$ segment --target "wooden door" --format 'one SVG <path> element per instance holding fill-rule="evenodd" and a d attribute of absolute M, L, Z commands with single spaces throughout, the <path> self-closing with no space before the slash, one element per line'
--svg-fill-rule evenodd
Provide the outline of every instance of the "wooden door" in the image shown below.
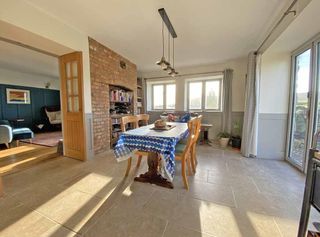
<path fill-rule="evenodd" d="M 82 52 L 74 52 L 59 57 L 60 70 L 61 86 L 61 90 L 63 122 L 63 132 L 64 154 L 65 156 L 81 160 L 86 160 L 86 150 L 85 129 L 84 122 L 83 99 L 83 85 Z"/>

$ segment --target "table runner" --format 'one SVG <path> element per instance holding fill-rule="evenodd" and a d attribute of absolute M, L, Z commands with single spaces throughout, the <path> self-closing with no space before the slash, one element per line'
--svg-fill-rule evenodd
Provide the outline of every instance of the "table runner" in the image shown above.
<path fill-rule="evenodd" d="M 134 151 L 138 150 L 143 151 L 155 152 L 161 155 L 161 167 L 162 175 L 164 176 L 172 182 L 175 172 L 175 147 L 179 140 L 187 137 L 188 133 L 187 123 L 169 123 L 170 125 L 174 125 L 175 127 L 167 131 L 161 131 L 151 130 L 154 126 L 153 124 L 128 131 L 121 134 L 117 143 L 115 147 L 114 152 L 117 160 L 120 161 L 125 160 L 133 156 Z"/>

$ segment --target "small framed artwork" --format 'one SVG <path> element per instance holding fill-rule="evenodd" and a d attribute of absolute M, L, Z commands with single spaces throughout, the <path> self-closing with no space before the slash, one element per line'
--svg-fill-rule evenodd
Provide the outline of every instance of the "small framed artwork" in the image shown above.
<path fill-rule="evenodd" d="M 7 103 L 10 104 L 30 104 L 30 91 L 28 90 L 12 89 L 8 88 L 6 89 L 7 99 Z"/>

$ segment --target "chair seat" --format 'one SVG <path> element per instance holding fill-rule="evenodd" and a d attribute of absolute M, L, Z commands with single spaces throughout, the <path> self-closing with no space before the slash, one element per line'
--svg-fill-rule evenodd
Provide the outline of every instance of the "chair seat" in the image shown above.
<path fill-rule="evenodd" d="M 185 149 L 186 145 L 187 144 L 178 143 L 175 148 L 175 154 L 177 155 L 181 155 Z"/>
<path fill-rule="evenodd" d="M 34 137 L 34 133 L 30 130 L 32 129 L 26 128 L 16 128 L 12 130 L 13 135 L 13 139 L 15 140 L 30 139 Z"/>

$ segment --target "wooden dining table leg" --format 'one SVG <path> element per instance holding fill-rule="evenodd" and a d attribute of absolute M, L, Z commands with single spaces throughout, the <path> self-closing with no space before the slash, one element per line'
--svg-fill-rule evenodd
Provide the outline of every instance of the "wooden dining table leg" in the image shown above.
<path fill-rule="evenodd" d="M 135 181 L 147 183 L 156 184 L 156 185 L 168 188 L 173 188 L 173 186 L 172 182 L 169 181 L 160 175 L 158 168 L 159 166 L 159 156 L 158 154 L 153 152 L 149 152 L 148 155 L 148 171 L 145 173 L 140 175 L 139 177 L 135 177 Z"/>

